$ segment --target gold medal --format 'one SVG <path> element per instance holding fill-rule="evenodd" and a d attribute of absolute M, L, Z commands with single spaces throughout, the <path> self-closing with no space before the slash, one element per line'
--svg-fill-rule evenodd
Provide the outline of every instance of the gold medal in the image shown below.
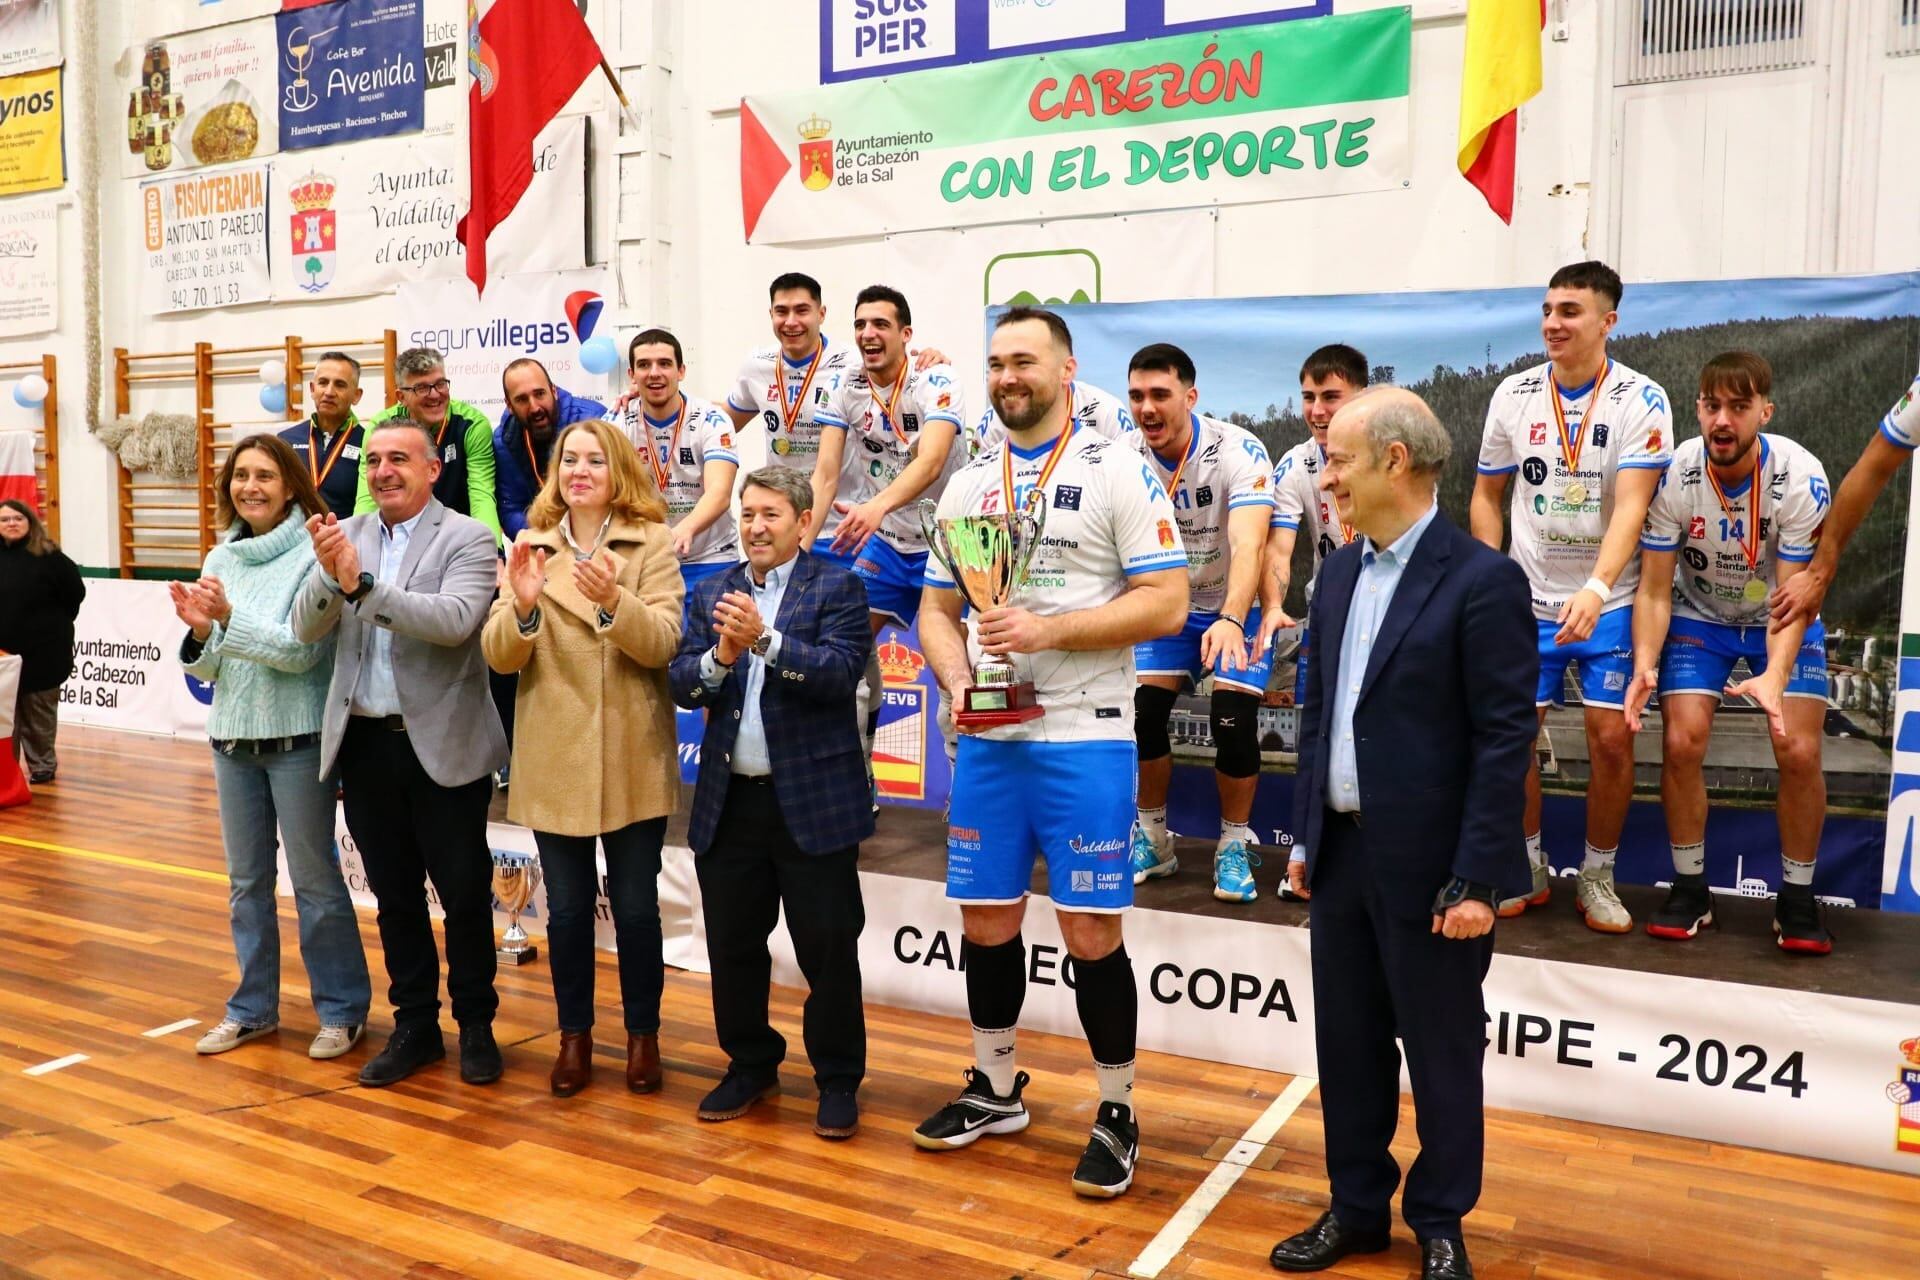
<path fill-rule="evenodd" d="M 1565 487 L 1562 494 L 1564 502 L 1571 506 L 1583 506 L 1588 496 L 1586 486 L 1581 482 L 1576 480 Z"/>
<path fill-rule="evenodd" d="M 1752 578 L 1745 583 L 1742 592 L 1743 599 L 1749 603 L 1757 604 L 1763 602 L 1767 597 L 1769 593 L 1766 582 L 1759 578 Z"/>

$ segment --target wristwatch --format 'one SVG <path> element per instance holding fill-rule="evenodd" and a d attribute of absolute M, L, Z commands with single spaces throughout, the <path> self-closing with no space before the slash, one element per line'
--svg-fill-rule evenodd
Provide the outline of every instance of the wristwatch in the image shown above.
<path fill-rule="evenodd" d="M 756 656 L 764 659 L 772 643 L 773 633 L 769 630 L 763 630 L 750 647 L 750 651 Z"/>
<path fill-rule="evenodd" d="M 363 571 L 360 575 L 357 583 L 353 589 L 342 591 L 343 598 L 350 602 L 356 603 L 366 595 L 374 587 L 376 580 L 372 573 Z"/>

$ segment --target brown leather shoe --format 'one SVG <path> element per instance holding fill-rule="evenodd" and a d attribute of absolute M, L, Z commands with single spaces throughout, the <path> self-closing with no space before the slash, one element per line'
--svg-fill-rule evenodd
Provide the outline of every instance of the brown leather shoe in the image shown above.
<path fill-rule="evenodd" d="M 570 1097 L 584 1089 L 590 1081 L 593 1048 L 591 1032 L 570 1032 L 562 1031 L 559 1052 L 550 1077 L 551 1092 L 557 1097 Z"/>
<path fill-rule="evenodd" d="M 628 1040 L 626 1079 L 628 1087 L 633 1093 L 648 1093 L 658 1090 L 662 1083 L 662 1068 L 659 1054 L 657 1034 L 637 1035 L 629 1033 Z"/>

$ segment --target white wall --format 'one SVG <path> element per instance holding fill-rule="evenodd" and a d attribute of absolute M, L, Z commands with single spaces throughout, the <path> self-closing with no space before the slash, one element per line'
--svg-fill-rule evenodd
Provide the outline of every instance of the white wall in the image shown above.
<path fill-rule="evenodd" d="M 625 126 L 596 77 L 570 109 L 593 117 L 591 257 L 618 267 L 622 328 L 667 322 L 686 340 L 693 391 L 718 398 L 746 349 L 767 340 L 764 285 L 781 270 L 805 269 L 826 283 L 830 335 L 847 337 L 856 289 L 884 278 L 916 301 L 917 336 L 978 367 L 982 271 L 995 254 L 1042 244 L 1102 243 L 1108 300 L 1212 294 L 1299 294 L 1541 283 L 1556 265 L 1590 255 L 1611 260 L 1628 280 L 1908 269 L 1920 262 L 1920 57 L 1887 54 L 1897 0 L 1822 0 L 1814 65 L 1656 84 L 1616 85 L 1634 0 L 1549 0 L 1550 25 L 1566 31 L 1545 44 L 1546 90 L 1523 111 L 1515 224 L 1503 228 L 1454 170 L 1464 0 L 1416 0 L 1412 85 L 1412 180 L 1405 190 L 1146 217 L 934 232 L 788 248 L 744 244 L 738 192 L 737 106 L 741 95 L 807 88 L 818 82 L 816 0 L 593 0 L 589 15 L 642 118 Z M 101 244 L 98 319 L 104 355 L 116 344 L 145 349 L 374 334 L 395 321 L 390 297 L 251 307 L 160 318 L 140 314 L 130 262 L 135 184 L 118 176 L 114 65 L 132 41 L 156 35 L 147 4 L 100 4 L 98 48 L 90 57 L 69 34 L 69 185 L 62 214 L 62 330 L 48 338 L 0 343 L 0 361 L 55 351 L 61 359 L 64 540 L 83 564 L 109 565 L 114 553 L 111 459 L 86 433 L 86 294 L 80 265 L 83 236 Z M 89 142 L 108 157 L 97 226 L 86 226 L 76 197 Z M 1201 240 L 1212 269 L 1168 269 L 1167 235 Z M 100 103 L 94 138 L 84 138 L 80 102 L 90 88 Z M 243 404 L 252 388 L 232 386 L 221 408 Z M 1338 0 L 1337 11 L 1379 7 L 1383 0 Z M 0 401 L 0 424 L 21 411 Z"/>

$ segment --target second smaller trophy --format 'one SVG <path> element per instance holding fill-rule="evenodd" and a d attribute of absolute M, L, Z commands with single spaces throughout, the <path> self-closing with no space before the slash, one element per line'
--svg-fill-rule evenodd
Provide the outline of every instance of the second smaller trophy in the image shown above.
<path fill-rule="evenodd" d="M 924 500 L 919 503 L 920 522 L 931 553 L 951 576 L 964 600 L 976 613 L 1004 607 L 1023 584 L 1030 564 L 1040 545 L 1045 506 L 1011 513 L 937 519 L 935 502 Z M 974 683 L 960 692 L 954 712 L 955 725 L 964 729 L 983 729 L 1024 722 L 1044 715 L 1031 681 L 1020 681 L 1013 663 L 1004 657 L 986 657 L 973 667 Z"/>
<path fill-rule="evenodd" d="M 530 943 L 518 917 L 530 903 L 541 881 L 541 869 L 536 857 L 511 854 L 496 850 L 493 855 L 492 891 L 501 908 L 509 912 L 510 920 L 496 953 L 499 963 L 513 965 L 528 963 L 538 957 L 537 947 Z"/>

